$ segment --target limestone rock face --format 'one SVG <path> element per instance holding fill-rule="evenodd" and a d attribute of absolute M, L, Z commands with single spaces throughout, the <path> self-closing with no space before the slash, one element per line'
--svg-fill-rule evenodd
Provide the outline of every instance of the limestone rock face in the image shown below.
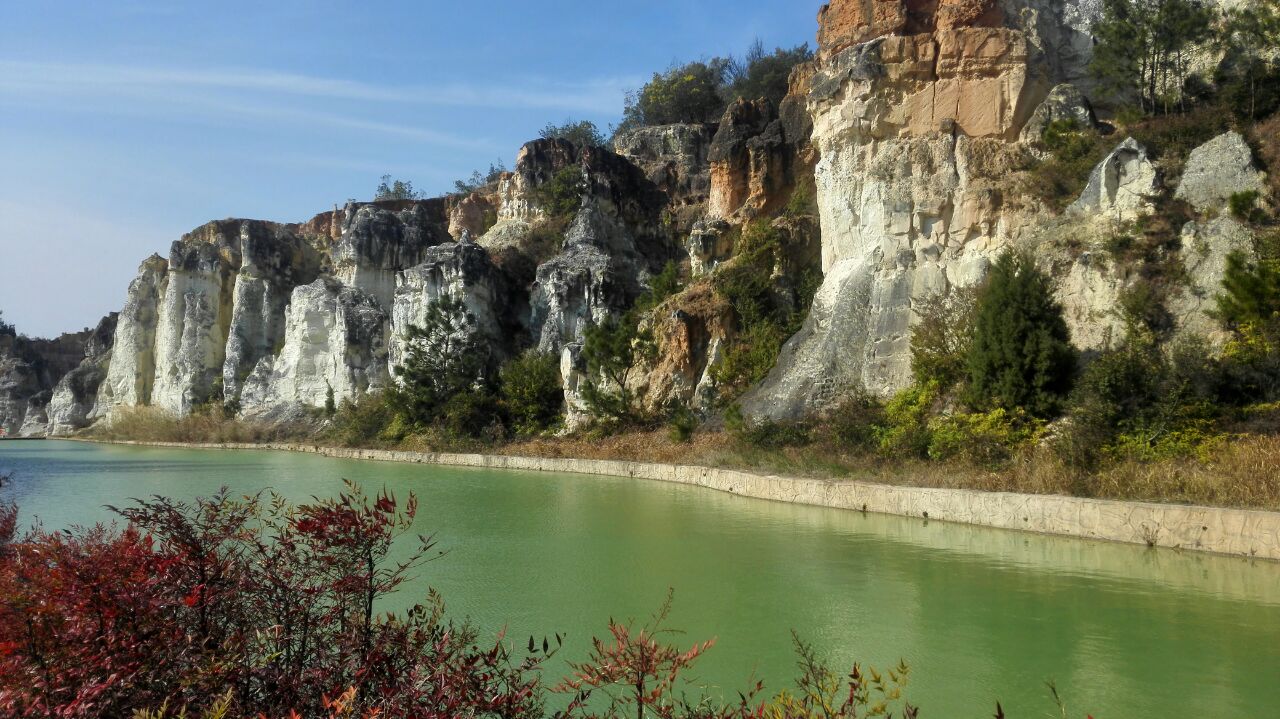
<path fill-rule="evenodd" d="M 375 297 L 358 288 L 345 286 L 331 278 L 322 278 L 294 289 L 285 321 L 284 344 L 278 356 L 261 360 L 246 381 L 241 397 L 245 411 L 250 414 L 277 414 L 294 408 L 324 406 L 330 387 L 338 403 L 384 387 L 388 381 L 387 344 L 388 316 Z"/>
<path fill-rule="evenodd" d="M 531 326 L 534 330 L 536 347 L 542 353 L 558 353 L 568 344 L 581 343 L 586 328 L 603 321 L 625 306 L 627 295 L 635 295 L 623 283 L 624 278 L 618 276 L 610 257 L 598 247 L 590 243 L 578 242 L 567 247 L 563 253 L 537 268 L 537 278 L 531 300 Z"/>
<path fill-rule="evenodd" d="M 711 182 L 708 167 L 708 156 L 716 129 L 713 125 L 683 124 L 640 128 L 623 133 L 614 140 L 614 152 L 630 161 L 642 170 L 647 179 L 670 197 L 670 206 L 681 207 L 705 203 L 711 191 Z"/>
<path fill-rule="evenodd" d="M 1225 207 L 1232 194 L 1252 191 L 1262 194 L 1266 192 L 1265 175 L 1255 167 L 1253 154 L 1244 137 L 1234 131 L 1230 131 L 1193 150 L 1188 159 L 1175 196 L 1188 202 L 1199 211 Z"/>
<path fill-rule="evenodd" d="M 707 284 L 699 284 L 660 307 L 653 318 L 650 327 L 658 347 L 657 360 L 639 379 L 637 390 L 651 409 L 659 409 L 672 402 L 679 402 L 698 412 L 709 412 L 717 398 L 712 370 L 722 357 L 723 347 L 733 320 L 732 311 L 727 302 Z"/>
<path fill-rule="evenodd" d="M 63 436 L 88 426 L 91 422 L 91 415 L 95 407 L 100 387 L 106 376 L 112 353 L 112 348 L 118 323 L 118 314 L 112 313 L 103 319 L 85 341 L 84 358 L 80 365 L 63 376 L 55 387 L 45 412 L 48 425 L 47 434 L 54 436 Z"/>
<path fill-rule="evenodd" d="M 0 335 L 0 436 L 44 436 L 48 429 L 47 407 L 60 380 L 86 360 L 88 348 L 92 346 L 95 353 L 101 349 L 93 343 L 102 341 L 92 328 L 81 332 L 64 334 L 55 339 L 34 339 L 6 332 Z"/>
<path fill-rule="evenodd" d="M 37 374 L 28 362 L 15 354 L 7 351 L 0 354 L 0 436 L 19 436 L 27 416 L 31 399 L 41 393 L 41 389 Z"/>
<path fill-rule="evenodd" d="M 313 282 L 319 274 L 322 259 L 315 248 L 283 226 L 258 222 L 245 222 L 240 227 L 240 249 L 241 263 L 235 281 L 232 304 L 232 313 L 222 374 L 225 398 L 237 398 L 244 380 L 260 360 L 275 353 L 284 340 L 285 311 L 295 287 Z"/>
<path fill-rule="evenodd" d="M 1049 89 L 1047 83 L 1033 77 L 1027 66 L 1028 42 L 1019 31 L 983 27 L 942 30 L 932 34 L 884 37 L 831 54 L 813 77 L 808 100 L 813 123 L 813 141 L 821 157 L 815 170 L 822 235 L 823 282 L 804 327 L 785 346 L 775 371 L 742 401 L 748 415 L 793 418 L 824 406 L 841 392 L 857 385 L 882 394 L 907 384 L 910 376 L 909 338 L 915 300 L 981 281 L 992 258 L 1013 241 L 1020 228 L 1005 211 L 1001 184 L 1015 162 L 1010 145 Z"/>
<path fill-rule="evenodd" d="M 1220 325 L 1209 313 L 1216 309 L 1216 296 L 1221 293 L 1228 258 L 1232 253 L 1241 252 L 1252 257 L 1254 253 L 1253 237 L 1249 229 L 1232 217 L 1225 214 L 1209 221 L 1188 223 L 1182 230 L 1182 257 L 1188 280 L 1178 295 L 1171 299 L 1168 309 L 1174 318 L 1180 333 L 1197 335 L 1208 340 L 1211 345 L 1221 346 L 1229 338 Z"/>
<path fill-rule="evenodd" d="M 1068 208 L 1068 213 L 1121 220 L 1131 220 L 1150 210 L 1160 187 L 1160 175 L 1144 147 L 1131 137 L 1123 142 L 1093 170 L 1087 185 L 1080 198 Z"/>
<path fill-rule="evenodd" d="M 446 297 L 462 300 L 468 310 L 476 319 L 478 332 L 496 348 L 495 357 L 505 355 L 510 336 L 508 324 L 499 313 L 508 307 L 510 302 L 504 279 L 483 248 L 476 244 L 469 243 L 447 243 L 430 248 L 423 263 L 402 272 L 399 277 L 391 315 L 392 333 L 389 344 L 389 356 L 391 368 L 403 364 L 407 350 L 404 337 L 410 325 L 421 326 L 431 305 Z"/>
<path fill-rule="evenodd" d="M 353 203 L 346 208 L 342 234 L 333 251 L 334 276 L 345 285 L 362 290 L 375 298 L 382 307 L 389 308 L 393 302 L 398 272 L 422 262 L 428 248 L 450 240 L 444 202 L 440 200 L 422 201 L 392 201 L 368 203 Z"/>
<path fill-rule="evenodd" d="M 106 416 L 116 407 L 149 405 L 156 374 L 156 332 L 158 327 L 161 300 L 167 291 L 168 271 L 168 260 L 157 255 L 153 255 L 139 266 L 138 276 L 130 283 L 124 306 L 118 315 L 111 359 L 105 379 L 100 386 L 99 397 L 93 412 L 94 417 Z"/>
<path fill-rule="evenodd" d="M 994 0 L 835 0 L 820 10 L 818 40 L 820 51 L 829 57 L 851 46 L 889 35 L 914 35 L 970 27 L 1001 27 L 1005 18 L 1000 4 Z"/>
<path fill-rule="evenodd" d="M 695 278 L 708 274 L 732 255 L 733 245 L 729 232 L 731 226 L 723 220 L 712 219 L 698 221 L 691 231 L 685 245 L 686 250 L 689 256 L 691 276 Z"/>
<path fill-rule="evenodd" d="M 156 337 L 156 375 L 151 399 L 153 405 L 176 414 L 187 414 L 196 406 L 208 400 L 215 390 L 215 380 L 221 380 L 233 310 L 236 271 L 240 263 L 240 223 L 236 221 L 221 221 L 207 224 L 187 235 L 173 245 L 170 254 L 167 288 L 160 304 Z"/>
<path fill-rule="evenodd" d="M 497 212 L 500 198 L 495 195 L 491 196 L 478 192 L 473 192 L 458 201 L 450 208 L 448 232 L 453 239 L 461 240 L 465 234 L 472 238 L 480 238 L 497 220 Z"/>

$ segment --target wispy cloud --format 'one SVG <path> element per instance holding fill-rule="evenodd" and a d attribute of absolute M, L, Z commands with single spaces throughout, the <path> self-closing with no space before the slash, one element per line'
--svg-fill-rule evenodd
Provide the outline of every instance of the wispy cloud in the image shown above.
<path fill-rule="evenodd" d="M 121 88 L 166 90 L 202 88 L 305 97 L 421 105 L 504 109 L 548 109 L 605 114 L 616 112 L 625 89 L 636 86 L 636 78 L 622 77 L 604 78 L 572 83 L 547 81 L 534 78 L 518 83 L 489 83 L 404 86 L 393 86 L 275 71 L 238 68 L 204 69 L 37 62 L 0 60 L 0 88 L 10 92 L 51 92 Z"/>

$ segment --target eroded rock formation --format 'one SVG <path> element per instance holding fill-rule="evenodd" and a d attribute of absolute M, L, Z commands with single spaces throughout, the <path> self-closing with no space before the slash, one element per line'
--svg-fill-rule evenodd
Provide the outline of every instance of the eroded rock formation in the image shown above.
<path fill-rule="evenodd" d="M 633 389 L 651 408 L 680 403 L 708 413 L 717 407 L 716 367 L 740 328 L 715 279 L 750 222 L 821 239 L 786 244 L 770 282 L 785 289 L 808 267 L 824 277 L 802 329 L 785 344 L 774 371 L 742 399 L 748 415 L 787 419 L 819 411 L 855 387 L 886 395 L 910 381 L 909 337 L 921 300 L 982 281 L 992 260 L 1008 248 L 1030 248 L 1056 277 L 1075 343 L 1086 349 L 1105 349 L 1124 331 L 1115 309 L 1137 279 L 1098 239 L 1118 233 L 1171 197 L 1158 160 L 1138 142 L 1120 136 L 1068 213 L 1058 214 L 1024 193 L 1016 180 L 1044 150 L 1037 143 L 1048 124 L 1069 119 L 1079 128 L 1097 127 L 1086 70 L 1098 0 L 835 0 L 819 14 L 818 56 L 792 72 L 789 95 L 778 104 L 748 98 L 729 105 L 720 123 L 640 128 L 615 137 L 612 148 L 579 148 L 564 140 L 537 140 L 521 148 L 512 171 L 470 194 L 431 200 L 350 203 L 297 225 L 230 219 L 205 224 L 141 265 L 117 319 L 88 332 L 43 344 L 0 337 L 0 425 L 7 433 L 66 433 L 127 406 L 155 406 L 180 415 L 216 401 L 256 417 L 286 418 L 387 387 L 405 354 L 404 334 L 443 296 L 462 299 L 498 359 L 531 348 L 560 356 L 570 426 L 582 418 L 582 344 L 587 327 L 627 311 L 668 262 L 677 262 L 689 285 L 643 319 L 659 347 L 656 361 L 636 372 Z M 1251 251 L 1250 229 L 1222 211 L 1231 194 L 1267 189 L 1244 138 L 1229 133 L 1193 152 L 1175 192 L 1199 214 L 1181 228 L 1180 263 L 1187 281 L 1165 298 L 1176 331 L 1220 338 L 1206 315 L 1231 251 Z"/>

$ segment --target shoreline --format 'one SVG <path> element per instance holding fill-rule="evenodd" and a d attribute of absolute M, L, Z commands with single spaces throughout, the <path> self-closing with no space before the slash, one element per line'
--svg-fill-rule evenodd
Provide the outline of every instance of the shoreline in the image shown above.
<path fill-rule="evenodd" d="M 992 528 L 1176 549 L 1280 562 L 1280 512 L 1042 495 L 882 485 L 863 481 L 804 478 L 698 466 L 624 461 L 344 448 L 302 443 L 191 443 L 62 438 L 71 441 L 129 446 L 213 450 L 262 450 L 296 452 L 340 459 L 625 477 L 685 484 L 758 499 L 957 523 Z"/>

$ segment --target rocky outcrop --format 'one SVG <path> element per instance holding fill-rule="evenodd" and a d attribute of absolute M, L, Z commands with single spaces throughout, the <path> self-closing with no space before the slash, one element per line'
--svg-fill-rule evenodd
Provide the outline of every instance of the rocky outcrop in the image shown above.
<path fill-rule="evenodd" d="M 816 204 L 821 240 L 784 241 L 769 280 L 793 303 L 802 272 L 820 266 L 824 279 L 801 330 L 785 344 L 774 371 L 741 400 L 748 415 L 787 419 L 818 411 L 855 386 L 886 395 L 910 380 L 909 338 L 922 300 L 982 281 L 992 260 L 1008 248 L 1030 248 L 1056 278 L 1075 342 L 1085 350 L 1115 344 L 1124 328 L 1114 308 L 1145 269 L 1128 266 L 1102 240 L 1159 208 L 1159 222 L 1186 222 L 1168 196 L 1160 161 L 1134 140 L 1125 140 L 1098 165 L 1081 196 L 1062 217 L 1023 191 L 1017 180 L 1044 149 L 1039 144 L 1045 128 L 1058 120 L 1101 129 L 1090 102 L 1088 29 L 1100 10 L 1100 0 L 836 0 L 821 10 L 817 57 L 792 71 L 789 95 L 778 104 L 750 98 L 731 104 L 719 123 L 642 128 L 618 134 L 611 150 L 544 138 L 521 147 L 514 168 L 468 194 L 430 200 L 352 202 L 297 225 L 226 219 L 200 227 L 139 267 L 109 342 L 84 335 L 59 344 L 0 338 L 0 426 L 10 433 L 67 432 L 125 406 L 152 405 L 181 415 L 215 400 L 254 416 L 285 418 L 388 386 L 406 353 L 404 335 L 445 295 L 462 299 L 499 359 L 528 347 L 561 356 L 570 427 L 582 418 L 583 342 L 587 327 L 626 312 L 668 262 L 677 262 L 690 285 L 644 318 L 659 347 L 657 360 L 634 375 L 634 389 L 652 409 L 679 402 L 707 412 L 717 403 L 716 362 L 734 343 L 734 314 L 715 288 L 715 272 L 733 258 L 735 241 L 759 219 L 785 234 L 805 224 L 804 238 L 818 237 L 807 217 Z M 1198 212 L 1177 242 L 1160 245 L 1162 268 L 1185 268 L 1186 286 L 1161 288 L 1176 331 L 1215 336 L 1207 315 L 1229 253 L 1251 248 L 1250 229 L 1223 213 L 1231 194 L 1266 188 L 1243 138 L 1230 132 L 1191 154 L 1176 193 Z"/>
<path fill-rule="evenodd" d="M 107 374 L 107 370 L 112 354 L 114 340 L 118 323 L 118 314 L 112 313 L 103 319 L 85 341 L 84 358 L 80 365 L 63 376 L 54 389 L 45 411 L 45 418 L 48 424 L 46 433 L 55 436 L 63 436 L 88 426 L 91 422 L 101 385 Z"/>
<path fill-rule="evenodd" d="M 291 415 L 304 408 L 324 406 L 331 391 L 337 403 L 386 386 L 388 380 L 387 347 L 388 316 L 375 297 L 360 288 L 345 286 L 331 278 L 322 278 L 293 290 L 285 321 L 284 344 L 278 356 L 261 360 L 246 380 L 241 400 L 244 411 L 253 415 Z"/>
<path fill-rule="evenodd" d="M 240 227 L 240 249 L 241 263 L 236 276 L 232 302 L 232 313 L 222 374 L 224 398 L 237 399 L 244 380 L 263 358 L 271 357 L 284 341 L 285 312 L 295 287 L 313 282 L 320 273 L 321 253 L 289 229 L 278 225 L 245 222 Z"/>
<path fill-rule="evenodd" d="M 208 224 L 186 235 L 171 247 L 166 290 L 160 304 L 155 339 L 156 374 L 151 399 L 153 405 L 177 414 L 188 414 L 194 407 L 208 401 L 221 381 L 228 337 L 233 314 L 236 272 L 240 264 L 240 224 L 236 221 L 221 221 Z"/>
<path fill-rule="evenodd" d="M 517 309 L 508 293 L 506 281 L 485 250 L 473 242 L 439 244 L 429 249 L 423 263 L 402 272 L 399 277 L 391 314 L 393 333 L 390 338 L 389 355 L 392 368 L 402 364 L 407 351 L 405 333 L 410 326 L 421 326 L 431 305 L 446 297 L 462 301 L 470 314 L 475 317 L 477 332 L 496 350 L 490 354 L 500 358 L 508 353 L 515 319 L 503 311 Z"/>
<path fill-rule="evenodd" d="M 1075 85 L 1061 84 L 1053 88 L 1031 117 L 1022 131 L 1021 138 L 1022 142 L 1033 147 L 1052 123 L 1059 122 L 1073 123 L 1078 129 L 1093 129 L 1099 124 L 1091 104 Z"/>
<path fill-rule="evenodd" d="M 1000 4 L 994 0 L 836 0 L 821 9 L 818 19 L 819 25 L 818 42 L 824 56 L 830 57 L 851 46 L 889 35 L 910 35 L 970 27 L 1000 27 L 1004 19 Z"/>
<path fill-rule="evenodd" d="M 9 327 L 0 333 L 0 436 L 42 436 L 48 434 L 49 424 L 48 407 L 62 381 L 92 358 L 97 358 L 110 347 L 105 335 L 109 335 L 112 317 L 108 317 L 95 329 L 65 334 L 55 339 L 33 339 L 18 334 Z M 93 392 L 86 389 L 90 402 Z"/>
<path fill-rule="evenodd" d="M 1186 201 L 1199 211 L 1224 206 L 1235 193 L 1255 192 L 1262 196 L 1267 191 L 1265 174 L 1256 168 L 1252 151 L 1243 136 L 1234 131 L 1230 131 L 1193 150 L 1186 163 L 1175 197 Z"/>
<path fill-rule="evenodd" d="M 1068 208 L 1068 213 L 1118 221 L 1132 220 L 1150 211 L 1161 187 L 1160 176 L 1155 164 L 1148 155 L 1146 148 L 1131 137 L 1123 142 L 1094 169 L 1080 198 Z"/>
<path fill-rule="evenodd" d="M 711 189 L 708 157 L 717 126 L 698 124 L 683 124 L 639 128 L 622 133 L 615 138 L 613 145 L 614 152 L 639 167 L 649 181 L 669 197 L 668 206 L 674 208 L 703 205 L 708 199 Z"/>
<path fill-rule="evenodd" d="M 1251 257 L 1254 252 L 1254 239 L 1249 229 L 1228 214 L 1222 214 L 1211 220 L 1188 223 L 1182 230 L 1182 249 L 1181 256 L 1185 270 L 1186 281 L 1169 303 L 1169 310 L 1180 333 L 1205 338 L 1213 345 L 1220 346 L 1227 341 L 1228 336 L 1211 314 L 1217 307 L 1216 298 L 1221 292 L 1229 255 L 1239 252 Z"/>
<path fill-rule="evenodd" d="M 743 409 L 754 415 L 782 418 L 797 417 L 818 409 L 854 386 L 881 393 L 905 385 L 910 377 L 909 338 L 915 300 L 980 281 L 993 257 L 1014 241 L 1021 228 L 1004 209 L 1003 182 L 1019 161 L 1010 146 L 1051 86 L 1028 65 L 1028 40 L 1022 32 L 998 27 L 956 27 L 948 20 L 948 29 L 926 34 L 883 37 L 841 49 L 843 41 L 823 40 L 822 63 L 811 82 L 808 104 L 814 122 L 813 141 L 821 157 L 815 170 L 822 235 L 823 282 L 803 329 L 785 345 L 777 366 L 761 386 L 744 398 Z M 898 30 L 907 21 L 892 14 Z M 844 27 L 879 27 L 859 22 Z"/>
<path fill-rule="evenodd" d="M 422 263 L 428 248 L 452 240 L 448 232 L 448 220 L 444 200 L 423 201 L 391 201 L 368 203 L 353 203 L 347 207 L 341 237 L 333 251 L 334 276 L 344 285 L 362 290 L 376 299 L 383 308 L 390 307 L 395 295 L 397 275 L 401 270 Z"/>
<path fill-rule="evenodd" d="M 118 315 L 111 359 L 104 381 L 100 384 L 99 397 L 92 413 L 94 418 L 108 415 L 117 407 L 145 406 L 150 404 L 156 373 L 156 338 L 161 300 L 167 291 L 168 261 L 158 255 L 153 255 L 139 266 L 138 276 L 130 283 L 124 306 Z"/>

